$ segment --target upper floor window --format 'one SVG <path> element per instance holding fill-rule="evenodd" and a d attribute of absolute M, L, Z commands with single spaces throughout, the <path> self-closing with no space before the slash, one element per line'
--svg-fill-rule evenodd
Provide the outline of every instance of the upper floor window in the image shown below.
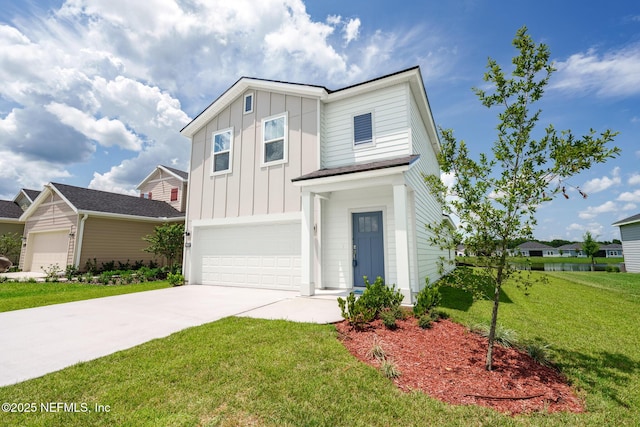
<path fill-rule="evenodd" d="M 140 198 L 144 198 L 147 199 L 152 200 L 152 192 L 147 192 L 149 193 L 140 193 Z"/>
<path fill-rule="evenodd" d="M 253 112 L 253 102 L 254 96 L 253 98 L 253 93 L 249 93 L 244 96 L 244 101 L 243 112 L 246 114 Z"/>
<path fill-rule="evenodd" d="M 367 113 L 354 116 L 353 119 L 354 145 L 368 144 L 373 142 L 373 134 L 372 117 L 372 113 L 371 112 Z"/>
<path fill-rule="evenodd" d="M 263 157 L 262 161 L 263 165 L 282 163 L 287 162 L 287 117 L 286 113 L 281 115 L 268 118 L 262 120 L 263 140 Z"/>
<path fill-rule="evenodd" d="M 171 191 L 170 197 L 170 201 L 177 201 L 178 199 L 178 188 L 172 188 Z"/>
<path fill-rule="evenodd" d="M 231 158 L 233 143 L 233 128 L 229 128 L 215 133 L 213 135 L 213 151 L 212 174 L 227 173 L 231 171 Z"/>

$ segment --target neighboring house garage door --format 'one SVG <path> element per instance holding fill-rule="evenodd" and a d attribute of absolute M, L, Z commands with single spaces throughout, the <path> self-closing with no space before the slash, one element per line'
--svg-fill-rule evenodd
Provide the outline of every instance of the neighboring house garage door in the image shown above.
<path fill-rule="evenodd" d="M 62 231 L 35 233 L 30 233 L 29 238 L 28 245 L 30 245 L 29 253 L 31 254 L 31 263 L 24 266 L 26 271 L 41 272 L 53 265 L 57 264 L 60 270 L 64 271 L 67 265 L 69 245 L 69 230 L 63 230 Z"/>
<path fill-rule="evenodd" d="M 194 259 L 200 263 L 193 268 L 201 270 L 196 281 L 202 284 L 213 285 L 255 287 L 278 289 L 300 289 L 300 253 L 301 247 L 299 222 L 288 223 L 203 227 L 199 229 L 193 245 L 198 254 Z"/>

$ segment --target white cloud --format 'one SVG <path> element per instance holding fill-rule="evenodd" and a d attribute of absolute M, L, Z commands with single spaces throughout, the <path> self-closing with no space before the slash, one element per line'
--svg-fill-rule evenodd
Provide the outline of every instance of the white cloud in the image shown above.
<path fill-rule="evenodd" d="M 618 50 L 601 53 L 594 49 L 572 55 L 566 61 L 558 61 L 554 64 L 558 70 L 551 83 L 552 88 L 578 93 L 585 93 L 594 92 L 602 97 L 619 96 L 631 96 L 640 93 L 640 44 L 634 44 Z"/>
<path fill-rule="evenodd" d="M 344 29 L 344 39 L 347 44 L 354 40 L 358 40 L 360 25 L 361 27 L 361 22 L 359 18 L 354 18 L 356 19 L 351 19 L 345 24 Z"/>
<path fill-rule="evenodd" d="M 628 182 L 629 185 L 640 185 L 640 175 L 639 173 L 635 173 L 629 177 Z"/>
<path fill-rule="evenodd" d="M 599 192 L 607 189 L 613 186 L 620 185 L 621 181 L 620 174 L 620 167 L 615 167 L 612 172 L 611 178 L 606 176 L 601 178 L 597 178 L 587 181 L 581 188 L 585 193 L 590 194 Z"/>
<path fill-rule="evenodd" d="M 587 208 L 587 210 L 579 213 L 579 217 L 582 219 L 593 219 L 598 215 L 603 213 L 614 212 L 618 210 L 618 207 L 616 203 L 612 201 L 608 201 L 598 206 L 591 206 Z"/>
<path fill-rule="evenodd" d="M 637 206 L 636 204 L 632 203 L 627 203 L 620 209 L 623 211 L 631 211 L 636 210 Z"/>
<path fill-rule="evenodd" d="M 625 202 L 640 203 L 640 190 L 636 190 L 632 192 L 624 192 L 619 195 L 617 199 L 619 201 Z"/>
<path fill-rule="evenodd" d="M 61 123 L 71 127 L 88 138 L 97 142 L 101 145 L 106 147 L 119 146 L 124 149 L 135 151 L 140 151 L 142 147 L 143 143 L 135 134 L 126 129 L 125 125 L 120 120 L 113 120 L 103 117 L 98 119 L 75 108 L 59 103 L 51 103 L 45 107 L 46 110 L 58 117 Z"/>

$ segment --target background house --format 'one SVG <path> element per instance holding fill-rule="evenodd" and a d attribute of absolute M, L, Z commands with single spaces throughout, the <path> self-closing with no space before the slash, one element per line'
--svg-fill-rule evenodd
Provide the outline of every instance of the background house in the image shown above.
<path fill-rule="evenodd" d="M 185 215 L 167 202 L 83 188 L 57 183 L 49 183 L 22 215 L 20 219 L 24 222 L 24 230 L 23 245 L 20 258 L 20 268 L 24 271 L 41 272 L 56 264 L 63 272 L 67 265 L 73 265 L 83 271 L 88 260 L 95 261 L 98 267 L 103 263 L 114 261 L 123 263 L 141 261 L 149 262 L 156 256 L 142 250 L 149 245 L 141 237 L 154 233 L 155 226 L 170 222 L 184 222 Z M 148 185 L 158 185 L 154 182 Z"/>
<path fill-rule="evenodd" d="M 626 271 L 631 272 L 640 273 L 640 214 L 636 214 L 636 215 L 623 219 L 612 224 L 612 225 L 620 227 L 620 231 L 625 264 Z"/>
<path fill-rule="evenodd" d="M 418 67 L 338 90 L 331 90 L 318 86 L 241 78 L 180 132 L 191 140 L 187 222 L 188 241 L 185 252 L 184 273 L 189 283 L 291 289 L 298 289 L 304 296 L 313 294 L 316 288 L 350 288 L 363 285 L 362 276 L 385 278 L 388 284 L 396 283 L 410 302 L 413 294 L 423 287 L 427 276 L 432 280 L 439 277 L 437 261 L 442 252 L 429 244 L 425 223 L 442 222 L 442 209 L 423 183 L 422 174 L 439 174 L 437 156 L 440 146 L 420 72 Z"/>
<path fill-rule="evenodd" d="M 558 249 L 548 245 L 534 241 L 529 241 L 516 246 L 515 251 L 513 251 L 515 255 L 520 255 L 526 257 L 556 257 L 560 256 Z"/>
<path fill-rule="evenodd" d="M 565 257 L 583 257 L 585 256 L 582 250 L 582 243 L 571 243 L 570 244 L 566 244 L 558 247 L 558 252 L 560 256 Z"/>

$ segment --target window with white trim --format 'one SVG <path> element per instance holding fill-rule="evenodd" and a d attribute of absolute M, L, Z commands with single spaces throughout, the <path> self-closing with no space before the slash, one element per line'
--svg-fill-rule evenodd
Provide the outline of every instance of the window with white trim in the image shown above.
<path fill-rule="evenodd" d="M 243 110 L 244 114 L 248 114 L 252 112 L 253 112 L 253 99 L 254 101 L 253 93 L 249 93 L 244 96 L 244 101 Z"/>
<path fill-rule="evenodd" d="M 287 113 L 280 115 L 271 117 L 262 120 L 263 150 L 262 164 L 265 165 L 284 163 L 287 161 Z"/>
<path fill-rule="evenodd" d="M 219 174 L 232 172 L 231 171 L 232 158 L 231 157 L 233 145 L 233 128 L 223 130 L 213 133 L 212 142 L 212 174 Z"/>
<path fill-rule="evenodd" d="M 373 137 L 372 114 L 371 112 L 353 116 L 353 129 L 354 145 L 356 146 L 365 144 L 369 144 L 373 143 Z"/>

